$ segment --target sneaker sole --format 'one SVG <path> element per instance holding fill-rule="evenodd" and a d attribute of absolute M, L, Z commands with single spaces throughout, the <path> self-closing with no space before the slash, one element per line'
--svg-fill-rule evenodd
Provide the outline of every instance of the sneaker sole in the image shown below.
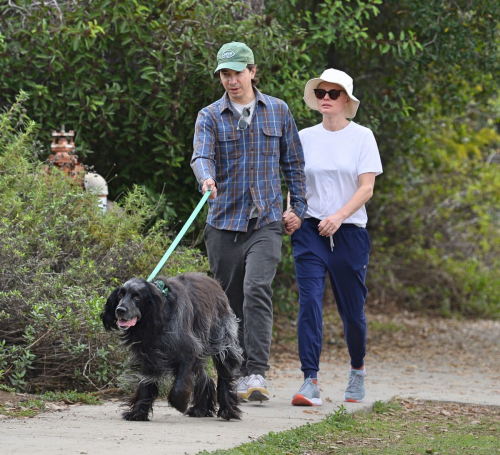
<path fill-rule="evenodd" d="M 344 396 L 344 400 L 345 402 L 360 403 L 364 401 L 364 398 L 359 400 L 357 400 L 353 398 L 348 398 L 347 400 Z"/>
<path fill-rule="evenodd" d="M 240 400 L 244 401 L 248 401 L 248 397 L 249 395 L 248 391 L 246 392 L 237 392 L 237 395 Z"/>
<path fill-rule="evenodd" d="M 248 394 L 245 394 L 245 396 L 243 396 L 239 394 L 237 394 L 238 402 L 241 403 L 243 402 L 244 403 L 248 402 Z"/>
<path fill-rule="evenodd" d="M 265 401 L 269 401 L 269 397 L 268 392 L 266 389 L 250 389 L 249 392 L 248 401 L 258 401 L 262 402 Z"/>
<path fill-rule="evenodd" d="M 321 406 L 322 402 L 321 398 L 315 398 L 309 399 L 301 395 L 297 394 L 298 395 L 295 395 L 292 401 L 292 405 L 297 406 Z"/>

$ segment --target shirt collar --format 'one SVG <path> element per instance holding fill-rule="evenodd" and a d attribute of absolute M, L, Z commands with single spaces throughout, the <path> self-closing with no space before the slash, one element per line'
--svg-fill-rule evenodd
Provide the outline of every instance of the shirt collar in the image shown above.
<path fill-rule="evenodd" d="M 227 92 L 226 91 L 221 99 L 221 106 L 220 111 L 221 113 L 228 109 L 232 110 L 232 107 L 229 96 Z M 267 106 L 267 104 L 261 92 L 254 86 L 253 85 L 254 94 L 255 92 L 256 102 L 256 107 L 259 102 L 260 102 Z"/>

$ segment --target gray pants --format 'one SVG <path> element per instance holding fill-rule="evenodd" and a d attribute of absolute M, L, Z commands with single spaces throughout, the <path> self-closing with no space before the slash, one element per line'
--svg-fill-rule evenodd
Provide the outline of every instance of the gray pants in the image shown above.
<path fill-rule="evenodd" d="M 222 286 L 228 297 L 231 307 L 239 320 L 239 342 L 244 351 L 244 363 L 241 371 L 241 375 L 259 374 L 265 377 L 265 373 L 269 368 L 269 358 L 272 334 L 273 316 L 272 293 L 271 285 L 276 273 L 277 265 L 281 259 L 281 249 L 284 225 L 281 221 L 272 223 L 254 231 L 256 219 L 250 219 L 247 233 L 215 229 L 207 223 L 204 234 L 211 271 Z"/>

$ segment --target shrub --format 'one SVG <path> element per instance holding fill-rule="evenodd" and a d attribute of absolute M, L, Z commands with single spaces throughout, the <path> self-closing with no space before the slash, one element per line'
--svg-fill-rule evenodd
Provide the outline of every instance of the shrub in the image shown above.
<path fill-rule="evenodd" d="M 405 159 L 386 168 L 385 172 L 392 175 L 390 182 L 382 182 L 373 204 L 369 209 L 371 216 L 373 252 L 369 275 L 371 295 L 383 301 L 388 300 L 418 311 L 432 311 L 447 316 L 454 314 L 472 317 L 500 317 L 500 187 L 500 175 L 497 165 L 488 165 L 485 158 L 500 145 L 500 137 L 490 125 L 491 115 L 500 118 L 500 113 L 490 110 L 484 119 L 469 113 L 462 118 L 439 117 L 439 111 L 431 117 L 427 112 L 422 112 L 405 132 L 404 140 L 411 154 Z M 478 106 L 471 104 L 470 110 L 478 111 Z"/>
<path fill-rule="evenodd" d="M 113 287 L 133 276 L 148 276 L 171 242 L 167 226 L 161 221 L 147 228 L 153 212 L 143 191 L 136 186 L 117 204 L 121 209 L 102 213 L 94 196 L 84 191 L 55 168 L 48 175 L 36 156 L 40 152 L 39 145 L 32 141 L 37 126 L 27 118 L 23 105 L 25 97 L 22 93 L 14 106 L 0 115 L 0 382 L 20 390 L 49 390 L 63 388 L 94 389 L 116 384 L 126 359 L 123 351 L 117 348 L 117 337 L 104 333 L 100 319 L 100 312 L 107 296 Z M 161 272 L 168 275 L 182 272 L 207 270 L 206 259 L 196 250 L 184 248 L 172 256 Z"/>

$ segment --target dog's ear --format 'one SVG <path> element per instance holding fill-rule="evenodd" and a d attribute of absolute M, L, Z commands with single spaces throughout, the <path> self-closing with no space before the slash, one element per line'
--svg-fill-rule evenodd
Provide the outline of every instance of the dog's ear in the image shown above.
<path fill-rule="evenodd" d="M 115 314 L 116 306 L 117 308 L 119 301 L 118 294 L 120 288 L 116 288 L 107 299 L 103 312 L 101 314 L 101 319 L 106 330 L 118 329 L 117 322 Z"/>
<path fill-rule="evenodd" d="M 145 305 L 141 306 L 141 313 L 143 316 L 142 320 L 147 320 L 152 333 L 159 334 L 164 330 L 165 318 L 165 305 L 169 306 L 167 297 L 169 290 L 164 277 L 154 283 L 149 283 L 149 289 L 148 296 L 146 296 L 144 301 Z M 161 283 L 155 284 L 160 281 Z"/>

